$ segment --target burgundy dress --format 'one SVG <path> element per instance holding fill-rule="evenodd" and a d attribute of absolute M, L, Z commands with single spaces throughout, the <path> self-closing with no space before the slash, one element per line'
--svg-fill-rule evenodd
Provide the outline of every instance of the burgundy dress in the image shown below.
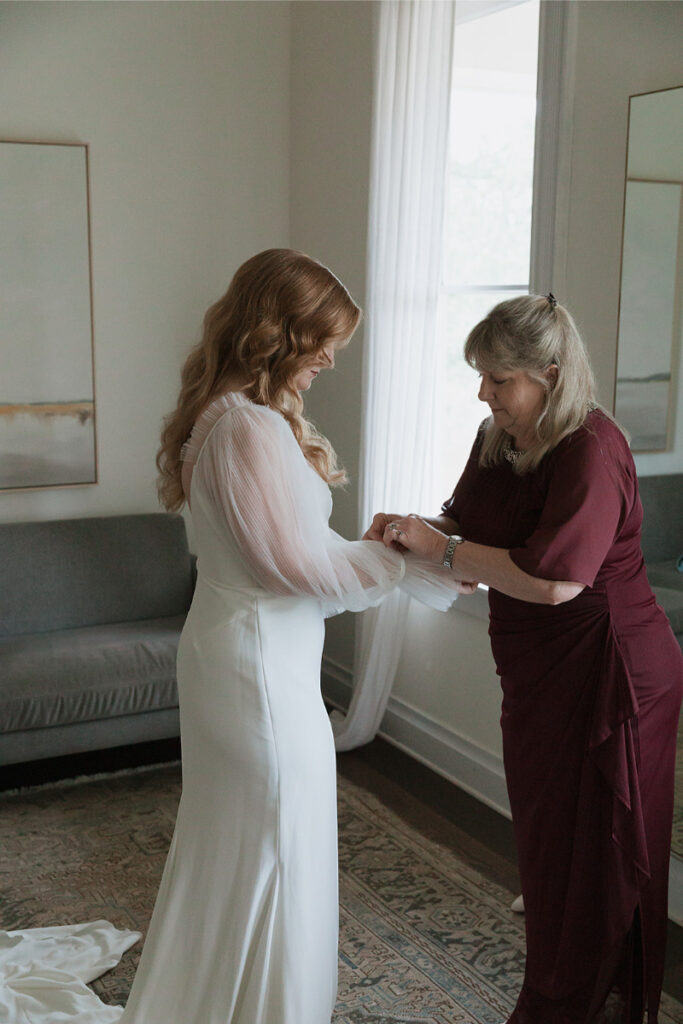
<path fill-rule="evenodd" d="M 528 603 L 490 589 L 490 637 L 503 692 L 502 717 L 504 760 L 526 910 L 527 958 L 524 985 L 509 1024 L 575 1024 L 597 1020 L 611 990 L 617 987 L 623 1000 L 622 1022 L 641 1022 L 647 1005 L 649 1024 L 656 1024 L 663 976 L 677 722 L 683 688 L 683 657 L 674 635 L 649 586 L 640 547 L 642 513 L 634 464 L 624 436 L 608 418 L 596 410 L 531 472 L 520 477 L 507 462 L 487 469 L 478 467 L 479 436 L 460 482 L 442 511 L 457 521 L 460 533 L 473 542 L 509 549 L 514 564 L 535 577 L 586 584 L 579 597 L 557 606 Z"/>

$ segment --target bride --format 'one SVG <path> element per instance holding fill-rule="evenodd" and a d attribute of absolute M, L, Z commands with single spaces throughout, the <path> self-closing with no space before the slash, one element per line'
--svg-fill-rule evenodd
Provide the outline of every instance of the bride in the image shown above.
<path fill-rule="evenodd" d="M 373 541 L 346 542 L 329 528 L 330 487 L 345 480 L 329 442 L 304 418 L 302 397 L 321 371 L 334 367 L 336 352 L 349 341 L 362 315 L 346 289 L 330 271 L 309 256 L 287 249 L 270 249 L 241 265 L 224 296 L 206 313 L 203 338 L 185 362 L 177 408 L 165 421 L 158 458 L 161 500 L 170 512 L 190 505 L 198 552 L 198 583 L 179 646 L 177 671 L 181 720 L 183 788 L 176 827 L 138 971 L 125 1010 L 102 1006 L 62 1020 L 130 1024 L 329 1024 L 336 998 L 338 913 L 335 760 L 332 733 L 319 688 L 325 615 L 367 609 L 398 585 L 435 608 L 447 608 L 458 592 L 470 592 L 473 586 Z M 100 922 L 95 944 L 111 946 L 107 968 L 136 937 Z M 49 1006 L 30 1017 L 19 999 L 11 1021 L 54 1022 Z M 18 944 L 32 942 L 32 932 L 14 933 Z M 97 998 L 86 988 L 82 1000 Z"/>

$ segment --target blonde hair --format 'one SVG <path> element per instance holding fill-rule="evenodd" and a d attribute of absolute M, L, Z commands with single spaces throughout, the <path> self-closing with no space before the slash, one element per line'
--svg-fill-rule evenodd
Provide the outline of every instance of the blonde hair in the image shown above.
<path fill-rule="evenodd" d="M 298 372 L 330 341 L 340 344 L 348 342 L 361 319 L 361 311 L 344 286 L 328 269 L 308 255 L 289 249 L 269 249 L 250 258 L 236 272 L 225 294 L 205 314 L 202 340 L 188 355 L 181 374 L 181 386 L 176 409 L 164 420 L 157 460 L 159 498 L 168 511 L 178 511 L 186 501 L 181 482 L 181 447 L 187 440 L 198 416 L 212 400 L 237 386 L 252 401 L 280 412 L 289 424 L 307 460 L 325 481 L 336 486 L 347 479 L 328 440 L 302 415 L 303 401 L 293 382 Z"/>
<path fill-rule="evenodd" d="M 543 384 L 546 392 L 544 407 L 536 423 L 537 442 L 522 454 L 514 464 L 515 471 L 522 474 L 535 468 L 547 453 L 557 446 L 561 440 L 583 424 L 589 412 L 596 407 L 594 377 L 586 350 L 575 323 L 568 311 L 551 296 L 524 295 L 498 303 L 470 333 L 465 344 L 465 358 L 470 365 L 481 372 L 524 371 L 530 378 Z M 501 463 L 504 449 L 510 444 L 510 435 L 491 420 L 487 422 L 479 457 L 480 466 L 488 466 Z M 546 370 L 557 367 L 556 379 L 552 385 Z"/>

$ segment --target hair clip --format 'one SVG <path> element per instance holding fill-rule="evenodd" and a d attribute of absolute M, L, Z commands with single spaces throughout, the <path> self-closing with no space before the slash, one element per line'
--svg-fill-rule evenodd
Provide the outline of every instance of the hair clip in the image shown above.
<path fill-rule="evenodd" d="M 557 305 L 557 300 L 551 291 L 545 296 L 550 305 L 552 309 L 555 309 Z"/>

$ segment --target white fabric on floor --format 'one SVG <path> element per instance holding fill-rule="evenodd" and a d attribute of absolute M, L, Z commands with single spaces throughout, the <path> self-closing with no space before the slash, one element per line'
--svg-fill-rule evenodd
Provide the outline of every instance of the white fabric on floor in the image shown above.
<path fill-rule="evenodd" d="M 0 1020 L 5 1024 L 94 1024 L 112 1024 L 120 1020 L 123 1009 L 119 1006 L 106 1006 L 86 984 L 116 965 L 125 951 L 140 939 L 140 932 L 117 929 L 104 920 L 79 924 L 18 931 L 0 932 Z"/>

